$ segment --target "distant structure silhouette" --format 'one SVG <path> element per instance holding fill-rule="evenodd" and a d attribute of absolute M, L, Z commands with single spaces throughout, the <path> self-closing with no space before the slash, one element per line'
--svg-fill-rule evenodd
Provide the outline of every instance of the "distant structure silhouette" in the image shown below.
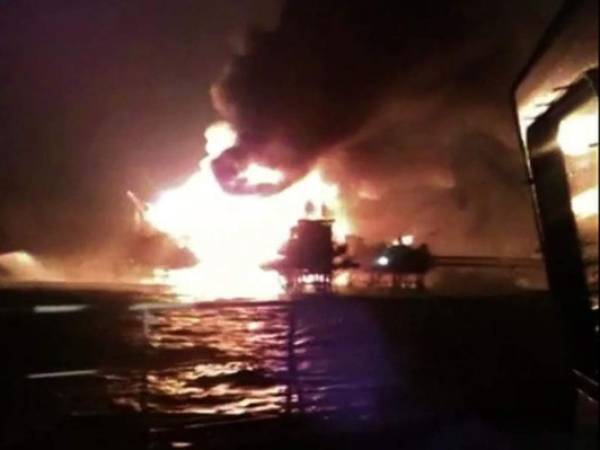
<path fill-rule="evenodd" d="M 416 247 L 411 244 L 403 243 L 401 240 L 386 248 L 376 258 L 373 265 L 373 270 L 376 275 L 391 275 L 392 284 L 392 288 L 425 290 L 425 276 L 434 264 L 434 260 L 428 246 L 424 244 Z"/>
<path fill-rule="evenodd" d="M 301 219 L 291 231 L 289 239 L 280 251 L 281 259 L 266 264 L 265 268 L 278 271 L 284 278 L 288 292 L 294 292 L 311 287 L 317 292 L 327 292 L 331 291 L 333 273 L 340 269 L 348 269 L 358 267 L 346 254 L 347 248 L 346 244 L 336 244 L 333 240 L 332 225 L 334 221 L 325 219 L 315 220 Z"/>

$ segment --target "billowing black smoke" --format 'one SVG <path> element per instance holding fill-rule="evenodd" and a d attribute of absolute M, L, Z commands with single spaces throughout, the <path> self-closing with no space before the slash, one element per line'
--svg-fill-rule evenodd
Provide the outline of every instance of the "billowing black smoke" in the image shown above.
<path fill-rule="evenodd" d="M 388 238 L 406 230 L 432 243 L 436 251 L 476 253 L 528 253 L 535 250 L 533 225 L 511 107 L 510 87 L 560 3 L 536 0 L 497 2 L 482 0 L 424 0 L 413 2 L 374 0 L 290 0 L 285 4 L 278 29 L 270 32 L 254 32 L 213 89 L 214 107 L 241 132 L 239 143 L 214 162 L 215 172 L 226 190 L 237 193 L 273 193 L 287 186 L 316 164 L 327 172 L 328 178 L 339 183 L 357 232 L 374 239 Z M 284 170 L 288 178 L 282 185 L 254 187 L 245 185 L 237 176 L 251 161 Z"/>
<path fill-rule="evenodd" d="M 226 188 L 236 190 L 231 180 L 250 160 L 285 170 L 292 179 L 304 173 L 318 155 L 354 134 L 369 118 L 390 92 L 408 73 L 417 70 L 433 53 L 444 59 L 444 54 L 463 43 L 466 31 L 480 27 L 473 19 L 474 2 L 440 2 L 436 0 L 423 0 L 418 2 L 345 0 L 289 0 L 284 8 L 279 28 L 272 32 L 256 32 L 251 35 L 243 52 L 237 56 L 214 90 L 215 106 L 224 117 L 233 122 L 241 134 L 240 144 L 215 163 L 215 170 Z"/>

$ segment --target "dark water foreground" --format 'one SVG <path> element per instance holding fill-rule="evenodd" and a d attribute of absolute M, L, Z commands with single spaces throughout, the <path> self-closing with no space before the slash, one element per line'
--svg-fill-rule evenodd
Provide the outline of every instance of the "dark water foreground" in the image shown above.
<path fill-rule="evenodd" d="M 206 303 L 181 307 L 174 298 L 145 291 L 112 292 L 93 290 L 4 289 L 0 291 L 1 413 L 0 448 L 162 449 L 169 448 L 226 449 L 392 448 L 439 449 L 477 449 L 564 448 L 569 402 L 559 323 L 552 303 L 544 294 L 534 293 L 509 297 L 368 299 L 362 298 L 308 298 L 295 301 Z"/>

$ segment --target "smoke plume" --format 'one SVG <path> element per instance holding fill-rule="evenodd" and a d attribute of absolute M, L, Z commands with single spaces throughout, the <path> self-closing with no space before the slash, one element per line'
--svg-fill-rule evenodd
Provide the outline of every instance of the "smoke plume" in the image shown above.
<path fill-rule="evenodd" d="M 334 180 L 341 183 L 359 230 L 375 238 L 388 237 L 409 227 L 421 229 L 422 237 L 435 241 L 437 233 L 444 236 L 439 242 L 451 240 L 453 245 L 441 245 L 445 250 L 465 250 L 465 240 L 497 241 L 507 227 L 516 226 L 518 236 L 506 253 L 533 252 L 534 235 L 510 105 L 510 86 L 557 5 L 548 3 L 542 8 L 533 0 L 518 3 L 469 0 L 450 2 L 427 0 L 416 2 L 309 0 L 288 0 L 283 10 L 277 30 L 250 33 L 245 47 L 234 58 L 212 91 L 215 108 L 241 132 L 237 145 L 224 153 L 212 166 L 225 189 L 239 193 L 248 191 L 236 182 L 236 176 L 252 161 L 285 171 L 288 183 L 272 187 L 272 191 L 280 190 L 318 163 Z M 488 245 L 483 251 L 498 251 L 498 245 Z"/>
<path fill-rule="evenodd" d="M 61 279 L 59 274 L 47 267 L 47 265 L 27 252 L 21 251 L 0 254 L 0 282 L 4 280 L 19 281 L 29 281 L 33 280 L 40 281 L 56 281 Z"/>

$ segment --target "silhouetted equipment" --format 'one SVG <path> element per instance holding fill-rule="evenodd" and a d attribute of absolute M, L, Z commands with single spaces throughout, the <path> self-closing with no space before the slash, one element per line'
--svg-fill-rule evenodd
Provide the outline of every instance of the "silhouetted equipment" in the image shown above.
<path fill-rule="evenodd" d="M 510 258 L 488 257 L 446 256 L 436 256 L 432 255 L 427 245 L 423 244 L 417 247 L 398 243 L 384 248 L 376 257 L 371 268 L 378 282 L 382 276 L 390 276 L 392 288 L 425 290 L 425 275 L 435 267 L 476 268 L 508 269 L 531 268 L 537 268 L 541 266 L 541 260 L 537 258 Z"/>
<path fill-rule="evenodd" d="M 373 268 L 376 273 L 386 273 L 392 275 L 392 287 L 415 288 L 421 290 L 425 288 L 424 278 L 426 273 L 433 267 L 433 258 L 426 243 L 416 247 L 403 244 L 397 244 L 386 248 L 376 260 Z"/>
<path fill-rule="evenodd" d="M 311 285 L 318 291 L 330 291 L 333 272 L 339 269 L 348 269 L 358 267 L 356 263 L 352 262 L 346 255 L 347 248 L 346 244 L 337 244 L 333 242 L 332 226 L 333 220 L 312 220 L 302 219 L 291 231 L 290 238 L 280 251 L 281 259 L 266 264 L 265 268 L 278 271 L 285 279 L 287 290 L 294 290 Z"/>

